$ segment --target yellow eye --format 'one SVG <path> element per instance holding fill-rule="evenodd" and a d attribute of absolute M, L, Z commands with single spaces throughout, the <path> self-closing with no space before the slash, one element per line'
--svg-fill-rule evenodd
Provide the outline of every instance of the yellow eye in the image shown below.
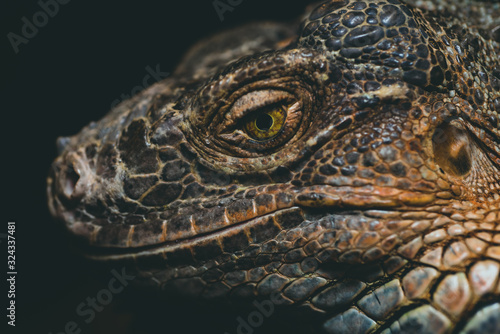
<path fill-rule="evenodd" d="M 285 106 L 281 105 L 279 106 L 273 106 L 272 108 L 256 112 L 251 115 L 244 124 L 244 128 L 246 132 L 252 139 L 261 141 L 270 139 L 276 136 L 280 131 L 283 127 L 286 119 L 286 111 Z"/>

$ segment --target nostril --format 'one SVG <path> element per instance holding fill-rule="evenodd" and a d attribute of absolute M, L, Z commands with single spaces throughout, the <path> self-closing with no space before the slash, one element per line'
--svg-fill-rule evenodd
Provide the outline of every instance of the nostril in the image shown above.
<path fill-rule="evenodd" d="M 54 170 L 56 179 L 56 191 L 65 205 L 76 204 L 89 194 L 95 183 L 94 171 L 90 166 L 84 152 L 77 151 L 75 152 L 68 152 L 59 158 L 57 162 L 54 166 Z"/>
<path fill-rule="evenodd" d="M 65 173 L 64 172 L 63 191 L 64 193 L 67 198 L 74 198 L 76 185 L 80 178 L 80 175 L 76 172 L 74 168 L 70 166 L 68 166 L 68 167 Z"/>

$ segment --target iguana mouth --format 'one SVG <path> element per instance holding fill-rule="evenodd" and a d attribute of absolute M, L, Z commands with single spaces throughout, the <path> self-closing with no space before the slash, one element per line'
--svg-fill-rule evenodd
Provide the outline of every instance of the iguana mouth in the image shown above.
<path fill-rule="evenodd" d="M 61 217 L 66 220 L 68 230 L 88 244 L 90 253 L 100 252 L 111 254 L 139 253 L 156 249 L 172 249 L 172 247 L 188 246 L 217 235 L 226 235 L 241 229 L 247 225 L 259 224 L 266 217 L 291 208 L 300 208 L 303 212 L 319 210 L 327 214 L 341 214 L 346 212 L 374 210 L 397 211 L 415 211 L 432 204 L 437 198 L 433 192 L 418 192 L 398 189 L 390 187 L 366 186 L 351 187 L 347 186 L 317 185 L 306 187 L 301 187 L 286 185 L 276 185 L 267 189 L 249 188 L 245 190 L 244 198 L 229 201 L 225 198 L 214 199 L 212 207 L 205 208 L 205 212 L 192 212 L 188 215 L 184 215 L 179 212 L 170 214 L 172 221 L 183 216 L 182 224 L 189 226 L 174 234 L 169 228 L 171 223 L 166 216 L 159 221 L 141 221 L 133 225 L 118 223 L 102 223 L 99 218 L 86 213 L 86 221 L 79 220 L 77 210 L 60 201 L 55 201 L 54 211 L 61 212 Z M 162 214 L 161 210 L 167 211 L 172 210 L 168 208 L 151 208 L 148 214 Z M 98 236 L 103 228 L 114 234 L 104 238 Z M 83 196 L 77 200 L 85 201 L 87 197 Z M 255 196 L 258 191 L 265 193 L 263 195 Z M 208 216 L 211 224 L 204 223 Z M 96 180 L 98 176 L 84 178 Z M 67 174 L 61 173 L 62 177 L 67 178 Z M 67 185 L 63 180 L 60 187 Z M 55 180 L 50 180 L 49 184 L 54 184 Z M 82 182 L 79 177 L 77 184 Z M 77 173 L 71 168 L 71 173 Z M 80 188 L 87 186 L 80 184 Z M 119 240 L 116 236 L 123 236 Z"/>
<path fill-rule="evenodd" d="M 218 230 L 208 232 L 191 237 L 163 242 L 156 244 L 127 248 L 114 248 L 85 246 L 86 253 L 86 257 L 97 260 L 121 260 L 126 259 L 132 256 L 136 258 L 158 255 L 166 256 L 166 254 L 180 251 L 193 250 L 202 245 L 212 243 L 221 243 L 214 239 L 227 240 L 245 230 L 247 231 L 260 229 L 261 231 L 270 225 L 277 225 L 272 221 L 274 216 L 289 212 L 298 209 L 297 207 L 292 207 L 287 209 L 283 209 L 244 221 L 236 223 Z M 273 226 L 273 230 L 277 233 L 277 226 Z"/>

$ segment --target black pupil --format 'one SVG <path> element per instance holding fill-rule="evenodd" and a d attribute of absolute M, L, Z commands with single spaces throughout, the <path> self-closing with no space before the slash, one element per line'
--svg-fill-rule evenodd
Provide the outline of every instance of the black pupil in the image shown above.
<path fill-rule="evenodd" d="M 259 130 L 263 131 L 267 131 L 272 127 L 273 123 L 273 118 L 269 115 L 265 113 L 261 113 L 263 114 L 259 114 L 256 119 L 256 125 Z"/>

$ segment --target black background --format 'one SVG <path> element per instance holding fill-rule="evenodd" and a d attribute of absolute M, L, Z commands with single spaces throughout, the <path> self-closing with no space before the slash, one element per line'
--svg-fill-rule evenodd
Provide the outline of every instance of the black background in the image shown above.
<path fill-rule="evenodd" d="M 5 180 L 2 188 L 0 233 L 6 234 L 8 221 L 16 221 L 16 329 L 6 326 L 7 289 L 2 287 L 0 294 L 2 302 L 1 323 L 8 333 L 61 333 L 68 321 L 75 320 L 84 333 L 129 333 L 134 318 L 114 303 L 108 306 L 89 325 L 75 314 L 76 306 L 106 286 L 111 276 L 109 270 L 100 273 L 77 257 L 69 249 L 66 239 L 48 213 L 45 191 L 46 176 L 51 162 L 56 156 L 55 142 L 57 137 L 74 134 L 90 121 L 99 119 L 110 109 L 111 103 L 142 83 L 143 78 L 148 74 L 145 68 L 159 66 L 162 72 L 172 72 L 182 56 L 193 43 L 217 31 L 231 28 L 245 22 L 260 20 L 293 20 L 303 13 L 305 5 L 282 0 L 244 0 L 230 12 L 225 12 L 223 22 L 219 18 L 211 1 L 137 1 L 133 2 L 113 1 L 102 2 L 73 0 L 59 7 L 59 12 L 26 44 L 19 45 L 19 53 L 15 54 L 7 38 L 9 31 L 21 36 L 22 16 L 31 21 L 34 14 L 42 9 L 35 0 L 25 1 L 4 1 L 0 10 L 2 29 L 1 33 L 0 112 L 2 131 L 1 177 Z M 223 332 L 223 328 L 236 333 L 236 316 L 227 310 L 211 310 L 219 315 L 219 319 L 211 321 L 212 315 L 198 316 L 196 306 L 172 306 L 157 316 L 162 317 L 162 326 L 154 331 L 160 333 Z M 6 239 L 1 242 L 1 278 L 6 274 Z M 226 327 L 217 323 L 226 319 Z"/>

